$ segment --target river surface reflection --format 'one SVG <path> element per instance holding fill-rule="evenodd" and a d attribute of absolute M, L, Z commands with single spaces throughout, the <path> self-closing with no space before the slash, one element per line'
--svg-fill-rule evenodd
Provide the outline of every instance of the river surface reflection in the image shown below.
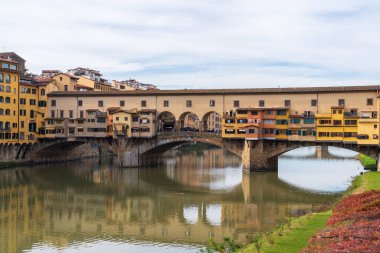
<path fill-rule="evenodd" d="M 247 232 L 269 230 L 289 215 L 300 215 L 310 212 L 317 206 L 331 204 L 348 185 L 351 177 L 363 170 L 353 154 L 347 154 L 341 150 L 323 150 L 316 148 L 307 148 L 289 153 L 279 159 L 279 173 L 245 173 L 241 171 L 241 159 L 220 149 L 211 148 L 202 150 L 172 150 L 164 154 L 164 164 L 158 168 L 119 169 L 111 159 L 91 160 L 54 165 L 48 165 L 0 171 L 0 252 L 160 252 L 195 252 L 211 238 L 220 241 L 227 236 L 243 243 Z"/>

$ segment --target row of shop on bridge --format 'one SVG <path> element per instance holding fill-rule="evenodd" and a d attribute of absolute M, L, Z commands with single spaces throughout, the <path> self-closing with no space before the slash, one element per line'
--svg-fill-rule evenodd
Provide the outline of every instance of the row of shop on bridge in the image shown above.
<path fill-rule="evenodd" d="M 326 113 L 315 113 L 308 111 L 292 113 L 287 107 L 259 108 L 239 108 L 234 111 L 226 112 L 223 117 L 222 121 L 222 138 L 232 138 L 256 140 L 260 139 L 298 141 L 317 141 L 340 142 L 368 145 L 379 145 L 379 123 L 377 111 L 358 111 L 355 109 L 348 109 L 343 106 L 332 106 L 330 112 Z"/>

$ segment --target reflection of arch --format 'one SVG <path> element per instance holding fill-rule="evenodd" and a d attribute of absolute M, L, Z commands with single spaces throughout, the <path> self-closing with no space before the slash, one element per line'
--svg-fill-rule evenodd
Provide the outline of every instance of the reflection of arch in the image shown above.
<path fill-rule="evenodd" d="M 199 131 L 200 129 L 199 120 L 200 120 L 197 114 L 196 114 L 192 112 L 189 111 L 182 113 L 179 118 L 179 126 L 181 131 Z"/>
<path fill-rule="evenodd" d="M 202 130 L 206 132 L 220 132 L 221 128 L 221 120 L 222 118 L 220 114 L 215 111 L 212 111 L 205 113 L 203 117 L 202 118 Z"/>
<path fill-rule="evenodd" d="M 219 204 L 209 204 L 207 205 L 206 206 L 206 219 L 209 224 L 214 226 L 218 226 L 222 224 L 222 206 Z"/>
<path fill-rule="evenodd" d="M 165 131 L 174 131 L 176 126 L 176 119 L 173 113 L 172 113 L 168 111 L 163 111 L 165 112 L 161 112 L 157 117 L 157 130 L 158 132 Z"/>
<path fill-rule="evenodd" d="M 183 209 L 183 215 L 186 222 L 188 224 L 192 225 L 197 223 L 198 221 L 199 212 L 199 208 L 198 207 L 194 205 L 195 206 L 184 206 Z"/>

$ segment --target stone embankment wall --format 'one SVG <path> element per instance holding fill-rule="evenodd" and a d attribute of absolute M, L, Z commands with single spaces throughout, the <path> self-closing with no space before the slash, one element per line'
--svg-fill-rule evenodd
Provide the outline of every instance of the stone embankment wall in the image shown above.
<path fill-rule="evenodd" d="M 85 143 L 74 147 L 58 149 L 44 149 L 43 145 L 39 144 L 34 144 L 29 146 L 13 145 L 0 145 L 0 161 L 7 162 L 15 162 L 20 164 L 27 163 L 34 163 L 36 164 L 61 162 L 91 158 L 102 156 L 108 156 L 112 154 L 98 145 L 89 143 Z"/>

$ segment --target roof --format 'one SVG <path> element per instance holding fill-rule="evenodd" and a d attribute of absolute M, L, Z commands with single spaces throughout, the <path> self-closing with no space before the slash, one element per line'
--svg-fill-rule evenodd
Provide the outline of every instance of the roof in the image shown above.
<path fill-rule="evenodd" d="M 24 61 L 26 60 L 24 59 L 14 52 L 1 52 L 0 55 L 1 58 L 6 57 L 10 57 L 15 56 Z"/>
<path fill-rule="evenodd" d="M 52 79 L 50 78 L 45 77 L 47 78 L 37 78 L 34 80 L 38 83 L 46 83 L 51 82 Z"/>
<path fill-rule="evenodd" d="M 66 73 L 58 73 L 52 76 L 53 77 L 60 75 L 64 75 L 74 79 L 79 79 L 79 77 L 77 76 Z"/>
<path fill-rule="evenodd" d="M 59 70 L 42 70 L 42 73 L 61 73 L 61 71 Z"/>
<path fill-rule="evenodd" d="M 56 97 L 67 96 L 67 97 L 74 96 L 116 96 L 120 96 L 124 95 L 133 96 L 152 96 L 161 95 L 165 96 L 188 95 L 248 95 L 271 94 L 286 94 L 325 93 L 336 93 L 359 92 L 380 91 L 380 85 L 369 85 L 367 86 L 340 86 L 318 87 L 307 87 L 285 88 L 259 88 L 237 89 L 195 89 L 173 90 L 144 90 L 122 91 L 120 90 L 104 91 L 70 92 L 51 92 L 48 96 Z"/>

